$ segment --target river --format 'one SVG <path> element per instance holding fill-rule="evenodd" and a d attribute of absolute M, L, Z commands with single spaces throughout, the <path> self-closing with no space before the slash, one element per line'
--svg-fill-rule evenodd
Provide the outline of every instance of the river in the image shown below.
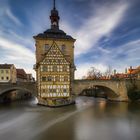
<path fill-rule="evenodd" d="M 76 104 L 74 105 L 58 108 L 50 108 L 42 106 L 37 106 L 37 100 L 33 99 L 26 101 L 19 101 L 8 104 L 0 105 L 0 140 L 140 140 L 140 102 L 135 103 L 119 102 L 109 102 L 104 99 L 99 99 L 91 97 L 76 97 Z"/>

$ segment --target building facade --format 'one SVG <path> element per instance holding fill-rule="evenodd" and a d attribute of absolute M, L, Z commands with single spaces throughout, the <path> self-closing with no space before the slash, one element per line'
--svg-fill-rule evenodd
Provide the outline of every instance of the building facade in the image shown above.
<path fill-rule="evenodd" d="M 50 21 L 51 19 L 51 28 L 47 30 L 43 33 L 39 34 L 36 36 L 34 36 L 36 49 L 36 66 L 35 64 L 34 68 L 36 71 L 37 82 L 38 96 L 39 104 L 47 105 L 50 106 L 54 106 L 68 104 L 72 101 L 72 87 L 74 79 L 74 73 L 75 69 L 74 60 L 74 45 L 75 39 L 68 35 L 63 31 L 59 29 L 59 19 L 60 19 L 58 11 L 56 9 L 55 4 L 55 0 L 54 2 L 54 6 L 51 12 Z"/>
<path fill-rule="evenodd" d="M 27 72 L 23 69 L 16 69 L 17 73 L 17 82 L 35 82 L 35 80 L 31 73 L 25 73 Z"/>
<path fill-rule="evenodd" d="M 24 69 L 16 69 L 17 71 L 17 82 L 27 82 L 27 75 Z"/>
<path fill-rule="evenodd" d="M 16 83 L 17 79 L 17 75 L 15 66 L 13 65 L 15 64 L 0 64 L 0 82 L 3 83 L 9 82 L 12 83 Z"/>
<path fill-rule="evenodd" d="M 129 77 L 140 80 L 140 66 L 136 67 L 137 68 L 132 68 L 132 66 L 130 66 L 129 70 L 128 68 L 128 73 L 130 76 Z"/>
<path fill-rule="evenodd" d="M 35 79 L 31 73 L 28 73 L 26 74 L 27 78 L 27 82 L 35 82 Z"/>

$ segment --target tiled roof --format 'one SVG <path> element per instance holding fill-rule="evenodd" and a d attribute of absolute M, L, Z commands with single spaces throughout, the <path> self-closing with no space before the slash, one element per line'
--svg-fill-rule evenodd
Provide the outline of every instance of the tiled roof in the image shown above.
<path fill-rule="evenodd" d="M 61 39 L 75 40 L 75 39 L 71 37 L 72 36 L 66 34 L 63 30 L 57 29 L 49 29 L 47 30 L 43 33 L 41 33 L 36 36 L 33 37 L 36 38 L 43 38 L 41 39 L 48 38 Z"/>

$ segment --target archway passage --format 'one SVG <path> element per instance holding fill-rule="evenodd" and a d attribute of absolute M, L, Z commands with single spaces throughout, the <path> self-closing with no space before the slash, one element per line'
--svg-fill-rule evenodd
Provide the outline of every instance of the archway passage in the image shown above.
<path fill-rule="evenodd" d="M 118 97 L 118 95 L 119 94 L 115 93 L 116 92 L 111 89 L 107 87 L 98 85 L 95 85 L 84 89 L 83 89 L 81 93 L 79 94 L 81 95 L 88 96 L 97 97 L 109 99 L 114 99 Z"/>
<path fill-rule="evenodd" d="M 31 98 L 35 96 L 35 94 L 33 94 L 30 90 L 18 87 L 15 87 L 11 88 L 1 91 L 0 96 L 0 103 L 4 103 L 20 100 L 26 100 Z"/>

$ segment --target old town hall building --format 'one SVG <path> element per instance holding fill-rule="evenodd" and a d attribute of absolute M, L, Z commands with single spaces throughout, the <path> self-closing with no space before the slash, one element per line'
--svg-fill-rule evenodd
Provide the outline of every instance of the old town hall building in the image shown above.
<path fill-rule="evenodd" d="M 63 31 L 59 29 L 59 21 L 60 19 L 59 14 L 55 6 L 55 0 L 54 1 L 54 6 L 51 12 L 50 18 L 51 22 L 51 28 L 47 30 L 43 33 L 37 34 L 39 35 L 34 36 L 36 49 L 36 64 L 34 68 L 36 72 L 37 81 L 38 97 L 39 104 L 50 106 L 58 106 L 70 104 L 73 102 L 72 95 L 72 87 L 74 79 L 74 72 L 76 68 L 75 69 L 74 60 L 74 45 L 75 39 L 68 35 Z"/>

